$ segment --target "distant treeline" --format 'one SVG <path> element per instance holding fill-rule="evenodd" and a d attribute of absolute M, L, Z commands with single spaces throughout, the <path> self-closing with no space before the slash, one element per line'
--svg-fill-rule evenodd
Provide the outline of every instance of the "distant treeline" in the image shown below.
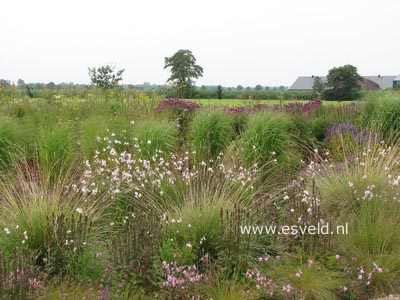
<path fill-rule="evenodd" d="M 195 87 L 192 91 L 191 99 L 231 99 L 254 100 L 273 100 L 277 99 L 286 100 L 311 100 L 316 98 L 315 92 L 311 91 L 290 91 L 283 87 L 256 89 L 258 88 L 244 88 L 222 87 L 219 95 L 217 87 L 209 86 L 205 88 L 204 87 Z M 22 96 L 27 94 L 35 98 L 40 98 L 44 95 L 53 94 L 57 91 L 64 91 L 60 93 L 67 93 L 71 95 L 83 94 L 95 88 L 91 85 L 68 83 L 64 83 L 56 84 L 52 82 L 48 83 L 26 83 L 20 80 L 15 84 L 5 80 L 0 80 L 0 90 L 3 89 L 2 94 L 8 94 L 12 93 L 14 96 L 18 95 Z M 169 98 L 178 98 L 178 94 L 176 90 L 170 86 L 166 85 L 157 85 L 147 83 L 138 85 L 124 85 L 116 89 L 131 90 L 139 90 L 143 93 L 149 96 L 156 94 L 162 97 Z"/>
<path fill-rule="evenodd" d="M 284 89 L 257 90 L 253 89 L 247 90 L 227 89 L 222 89 L 221 99 L 237 99 L 268 100 L 272 100 L 277 99 L 288 100 L 292 99 L 299 100 L 311 100 L 315 98 L 315 93 L 312 91 L 292 91 Z M 216 90 L 208 90 L 196 89 L 193 94 L 193 98 L 198 99 L 215 99 L 219 98 Z"/>

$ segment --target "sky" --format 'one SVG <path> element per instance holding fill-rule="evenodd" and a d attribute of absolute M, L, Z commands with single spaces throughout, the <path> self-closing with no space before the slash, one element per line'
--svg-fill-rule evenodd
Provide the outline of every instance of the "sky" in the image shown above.
<path fill-rule="evenodd" d="M 266 86 L 290 85 L 298 76 L 326 75 L 330 68 L 350 63 L 357 67 L 361 75 L 400 75 L 400 0 L 273 0 L 240 0 L 204 0 L 200 1 L 180 0 L 129 0 L 96 1 L 88 0 L 0 0 L 0 78 L 16 81 L 20 78 L 28 82 L 63 82 L 90 83 L 87 68 L 112 63 L 125 70 L 123 83 L 139 84 L 145 82 L 164 84 L 169 76 L 169 71 L 164 69 L 164 57 L 173 55 L 179 49 L 190 49 L 204 70 L 203 77 L 196 81 L 196 85 L 253 86 L 259 84 Z"/>

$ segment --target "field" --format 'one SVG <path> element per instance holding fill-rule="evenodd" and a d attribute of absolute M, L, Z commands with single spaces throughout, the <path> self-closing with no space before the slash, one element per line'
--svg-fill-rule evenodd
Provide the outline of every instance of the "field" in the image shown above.
<path fill-rule="evenodd" d="M 166 100 L 160 95 L 147 95 L 137 90 L 59 90 L 43 89 L 30 98 L 17 91 L 0 90 L 0 299 L 203 299 L 226 300 L 276 299 L 335 300 L 371 299 L 400 292 L 400 161 L 400 93 L 393 91 L 366 93 L 362 100 L 352 103 L 309 101 L 256 101 L 203 99 L 190 101 L 175 99 Z"/>
<path fill-rule="evenodd" d="M 272 105 L 279 104 L 279 105 L 284 104 L 291 103 L 295 102 L 304 103 L 308 102 L 310 100 L 276 100 L 278 99 L 272 100 L 251 100 L 229 99 L 188 99 L 188 101 L 192 101 L 200 104 L 207 105 L 211 105 L 234 106 L 245 106 L 257 104 L 268 104 Z M 330 105 L 346 105 L 352 103 L 349 101 L 340 101 L 342 102 L 334 101 L 328 101 L 323 104 Z"/>

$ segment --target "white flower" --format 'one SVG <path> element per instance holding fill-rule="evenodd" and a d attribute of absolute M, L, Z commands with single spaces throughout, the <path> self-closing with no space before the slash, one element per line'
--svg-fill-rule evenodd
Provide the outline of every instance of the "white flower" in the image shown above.
<path fill-rule="evenodd" d="M 186 247 L 192 248 L 192 245 L 190 243 L 186 243 Z"/>
<path fill-rule="evenodd" d="M 10 232 L 9 228 L 4 228 L 4 230 L 7 235 L 11 233 Z"/>
<path fill-rule="evenodd" d="M 77 208 L 76 211 L 77 213 L 82 214 L 83 212 L 82 208 Z"/>

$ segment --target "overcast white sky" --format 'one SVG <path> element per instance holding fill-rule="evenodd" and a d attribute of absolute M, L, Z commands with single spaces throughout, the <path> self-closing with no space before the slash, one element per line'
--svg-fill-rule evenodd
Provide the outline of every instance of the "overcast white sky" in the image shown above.
<path fill-rule="evenodd" d="M 0 0 L 0 78 L 16 81 L 19 77 L 28 82 L 67 82 L 88 83 L 87 67 L 116 62 L 117 67 L 125 68 L 124 83 L 165 83 L 170 72 L 163 70 L 165 56 L 169 56 L 179 49 L 190 49 L 204 69 L 204 76 L 195 84 L 250 85 L 289 85 L 300 75 L 325 75 L 331 67 L 350 63 L 358 67 L 361 75 L 396 75 L 400 73 L 400 0 L 328 0 L 283 0 L 265 1 L 206 0 L 200 1 L 178 0 L 147 1 L 123 0 L 102 1 L 86 0 Z"/>

